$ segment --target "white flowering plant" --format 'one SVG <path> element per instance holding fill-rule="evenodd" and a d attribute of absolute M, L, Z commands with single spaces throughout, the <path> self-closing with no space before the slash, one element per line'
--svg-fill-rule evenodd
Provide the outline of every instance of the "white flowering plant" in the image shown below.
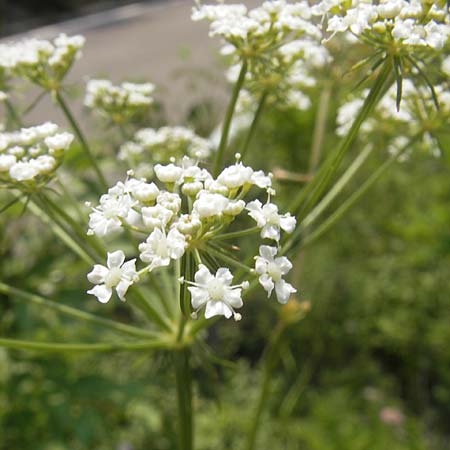
<path fill-rule="evenodd" d="M 222 38 L 222 51 L 230 64 L 227 78 L 234 84 L 223 120 L 216 130 L 220 138 L 207 137 L 184 125 L 153 128 L 151 122 L 128 136 L 127 127 L 143 120 L 152 106 L 154 86 L 151 82 L 114 84 L 108 80 L 91 79 L 86 86 L 85 106 L 109 125 L 122 130 L 122 140 L 114 155 L 100 157 L 94 152 L 64 98 L 65 77 L 84 46 L 84 37 L 61 35 L 52 41 L 33 39 L 0 45 L 0 98 L 7 116 L 0 137 L 0 184 L 12 197 L 2 210 L 22 201 L 89 268 L 87 294 L 101 303 L 123 302 L 147 320 L 143 326 L 109 320 L 35 295 L 0 282 L 0 293 L 22 298 L 127 335 L 131 339 L 90 343 L 51 343 L 0 338 L 0 345 L 12 348 L 54 351 L 148 351 L 157 349 L 171 354 L 177 387 L 180 450 L 194 449 L 193 356 L 208 338 L 208 331 L 221 317 L 238 322 L 246 316 L 246 300 L 264 301 L 267 296 L 282 305 L 264 357 L 264 381 L 248 434 L 247 450 L 253 450 L 267 397 L 267 384 L 283 331 L 303 317 L 308 305 L 299 301 L 292 260 L 327 231 L 394 163 L 424 146 L 435 156 L 439 156 L 450 116 L 449 57 L 450 16 L 446 3 L 393 0 L 379 2 L 324 0 L 312 6 L 304 1 L 267 0 L 253 10 L 239 4 L 194 5 L 192 20 L 210 20 L 210 35 Z M 300 114 L 317 104 L 306 185 L 290 190 L 280 183 L 276 172 L 264 168 L 252 144 L 265 108 L 295 108 Z M 351 100 L 337 108 L 335 145 L 326 153 L 322 150 L 330 100 L 330 74 L 359 72 L 371 62 L 372 66 L 353 89 Z M 377 146 L 384 145 L 385 161 L 364 183 L 323 220 L 322 217 Z M 71 133 L 50 122 L 25 127 L 27 112 L 47 93 L 66 117 Z M 38 98 L 25 109 L 18 108 L 14 92 L 17 78 L 41 88 Z M 76 140 L 92 173 L 65 172 L 64 156 L 73 152 Z M 363 57 L 355 64 L 337 52 L 355 47 Z M 81 193 L 72 191 L 65 181 L 76 177 L 87 186 Z M 122 179 L 109 182 L 115 174 L 107 168 L 119 159 Z M 428 74 L 424 65 L 428 60 L 439 61 L 439 70 Z M 243 124 L 243 115 L 251 119 Z"/>

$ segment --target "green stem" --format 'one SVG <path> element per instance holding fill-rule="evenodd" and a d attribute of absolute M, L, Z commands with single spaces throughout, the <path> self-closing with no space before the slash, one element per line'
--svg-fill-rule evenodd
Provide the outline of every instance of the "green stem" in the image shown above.
<path fill-rule="evenodd" d="M 190 358 L 190 353 L 188 349 L 184 349 L 174 353 L 174 365 L 175 369 L 177 393 L 178 407 L 178 419 L 179 423 L 178 440 L 178 444 L 179 450 L 194 450 L 193 435 L 193 421 L 192 398 L 192 377 L 189 360 Z"/>
<path fill-rule="evenodd" d="M 97 175 L 99 181 L 103 190 L 107 191 L 106 190 L 108 186 L 106 180 L 99 167 L 97 163 L 96 159 L 85 138 L 82 132 L 75 119 L 62 96 L 59 91 L 54 91 L 54 97 L 57 103 L 60 107 L 66 117 L 77 137 L 85 153 Z"/>
<path fill-rule="evenodd" d="M 364 103 L 345 138 L 341 142 L 336 151 L 331 155 L 327 159 L 317 173 L 314 179 L 300 192 L 291 205 L 290 210 L 298 210 L 298 220 L 301 221 L 302 217 L 309 207 L 314 204 L 326 188 L 330 180 L 337 170 L 343 158 L 353 142 L 364 120 L 371 114 L 381 97 L 381 93 L 383 93 L 387 85 L 390 85 L 390 77 L 392 69 L 392 60 L 386 59 Z"/>
<path fill-rule="evenodd" d="M 211 240 L 225 240 L 238 238 L 244 236 L 245 236 L 256 233 L 260 231 L 260 228 L 256 227 L 253 227 L 248 229 L 239 231 L 226 233 L 210 237 Z"/>
<path fill-rule="evenodd" d="M 303 230 L 312 224 L 331 203 L 348 183 L 362 165 L 373 150 L 373 145 L 367 145 L 363 150 L 353 161 L 344 173 L 323 198 L 311 212 L 306 216 L 298 230 Z"/>
<path fill-rule="evenodd" d="M 32 198 L 29 202 L 29 206 L 30 210 L 52 229 L 53 232 L 72 250 L 85 262 L 90 265 L 94 264 L 94 260 L 89 253 L 78 244 L 68 233 L 64 228 L 55 221 L 52 217 L 48 215 L 46 211 L 37 204 Z"/>
<path fill-rule="evenodd" d="M 261 96 L 259 103 L 249 130 L 240 153 L 241 153 L 241 158 L 243 162 L 246 156 L 252 139 L 256 130 L 263 110 L 265 105 L 268 94 L 268 92 L 264 91 Z"/>
<path fill-rule="evenodd" d="M 8 113 L 8 118 L 7 123 L 15 123 L 18 128 L 23 127 L 23 124 L 19 116 L 10 100 L 8 98 L 4 100 L 4 102 L 5 106 Z"/>
<path fill-rule="evenodd" d="M 209 246 L 208 247 L 206 251 L 212 255 L 235 267 L 237 267 L 244 270 L 245 272 L 249 273 L 253 273 L 252 269 L 247 266 L 239 261 L 226 255 L 223 253 L 214 249 Z"/>
<path fill-rule="evenodd" d="M 247 60 L 243 59 L 241 68 L 238 79 L 234 87 L 232 94 L 225 116 L 223 124 L 222 129 L 221 139 L 219 145 L 216 155 L 213 172 L 214 176 L 217 176 L 220 170 L 224 154 L 227 144 L 230 127 L 235 108 L 239 95 L 239 93 L 244 83 L 248 65 Z"/>
<path fill-rule="evenodd" d="M 57 215 L 67 223 L 77 237 L 83 242 L 89 242 L 89 246 L 93 248 L 98 256 L 103 257 L 106 251 L 105 247 L 102 245 L 96 236 L 88 236 L 84 227 L 80 224 L 62 209 L 57 203 L 52 200 L 49 196 L 42 193 L 39 197 L 47 207 L 54 211 Z"/>
<path fill-rule="evenodd" d="M 48 308 L 69 316 L 109 328 L 115 331 L 142 338 L 150 338 L 155 336 L 154 332 L 139 329 L 139 328 L 99 317 L 89 313 L 47 299 L 38 295 L 32 294 L 0 282 L 0 292 L 11 297 L 28 301 L 34 304 Z"/>
<path fill-rule="evenodd" d="M 143 350 L 166 348 L 170 345 L 160 340 L 148 340 L 129 342 L 105 343 L 60 343 L 40 342 L 2 338 L 0 338 L 0 346 L 13 349 L 41 351 L 56 352 L 97 352 L 120 351 Z"/>
<path fill-rule="evenodd" d="M 314 173 L 320 160 L 321 151 L 325 133 L 331 94 L 331 83 L 326 83 L 321 92 L 314 126 L 313 136 L 309 164 L 309 173 Z"/>
<path fill-rule="evenodd" d="M 270 393 L 270 382 L 272 378 L 272 371 L 278 357 L 278 352 L 284 327 L 284 323 L 280 322 L 275 328 L 266 349 L 265 354 L 261 387 L 259 394 L 255 411 L 251 422 L 246 445 L 246 450 L 254 450 L 256 445 L 256 440 L 259 427 L 260 427 L 262 414 Z"/>
<path fill-rule="evenodd" d="M 333 214 L 329 217 L 312 233 L 302 242 L 301 246 L 302 248 L 314 242 L 333 226 L 343 215 L 348 210 L 358 201 L 379 178 L 397 161 L 398 157 L 412 145 L 413 141 L 417 140 L 418 136 L 415 136 L 398 154 L 393 155 L 382 164 L 363 184 L 360 188 L 356 191 L 344 202 L 340 206 Z M 285 248 L 284 253 L 289 248 Z"/>
<path fill-rule="evenodd" d="M 172 330 L 171 324 L 167 321 L 165 317 L 161 317 L 161 315 L 146 298 L 136 286 L 131 292 L 129 296 L 134 300 L 133 302 L 137 307 L 143 311 L 148 318 L 155 323 L 161 328 L 169 332 L 173 331 Z"/>

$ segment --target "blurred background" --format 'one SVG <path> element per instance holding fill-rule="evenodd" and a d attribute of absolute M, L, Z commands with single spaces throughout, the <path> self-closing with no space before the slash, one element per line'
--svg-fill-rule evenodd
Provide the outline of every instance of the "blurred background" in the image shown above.
<path fill-rule="evenodd" d="M 292 281 L 300 291 L 295 305 L 304 311 L 304 319 L 290 325 L 284 335 L 270 381 L 270 396 L 258 442 L 259 450 L 450 450 L 450 180 L 450 155 L 447 149 L 438 159 L 419 151 L 389 172 L 321 241 L 298 255 Z M 104 76 L 114 80 L 154 81 L 161 108 L 153 124 L 186 124 L 207 137 L 221 121 L 227 85 L 216 42 L 207 38 L 207 25 L 189 21 L 190 1 L 133 2 L 58 1 L 0 2 L 0 33 L 9 40 L 24 32 L 50 38 L 60 32 L 85 34 L 88 43 L 69 76 L 73 100 L 92 144 L 105 154 L 117 151 L 121 139 L 112 131 L 99 129 L 81 107 L 86 77 Z M 136 354 L 51 355 L 0 350 L 0 450 L 171 450 L 176 448 L 176 400 L 170 362 L 164 353 Z M 240 325 L 220 320 L 208 337 L 208 352 L 199 354 L 195 362 L 196 450 L 241 449 L 262 380 L 261 359 L 281 308 L 260 293 L 247 301 Z M 115 301 L 103 306 L 87 296 L 86 265 L 69 252 L 38 219 L 18 205 L 0 214 L 0 276 L 4 282 L 95 313 L 126 322 L 133 319 L 127 306 Z M 267 170 L 281 169 L 300 174 L 307 173 L 313 126 L 321 90 L 320 85 L 312 93 L 313 104 L 309 111 L 266 109 L 251 149 L 253 166 Z M 0 335 L 42 341 L 107 341 L 111 336 L 98 328 L 61 317 L 50 311 L 2 296 L 0 300 Z M 342 86 L 334 81 L 324 140 L 325 151 L 333 149 L 337 141 L 334 131 L 337 106 L 346 100 L 353 83 Z M 40 104 L 28 118 L 30 124 L 52 119 L 65 124 L 49 100 Z M 351 192 L 379 166 L 386 154 L 379 150 L 344 194 Z M 287 204 L 298 181 L 279 180 L 279 204 Z M 74 184 L 73 191 L 83 199 L 90 195 Z M 233 143 L 239 149 L 243 136 L 237 134 Z M 123 178 L 126 167 L 115 168 Z"/>

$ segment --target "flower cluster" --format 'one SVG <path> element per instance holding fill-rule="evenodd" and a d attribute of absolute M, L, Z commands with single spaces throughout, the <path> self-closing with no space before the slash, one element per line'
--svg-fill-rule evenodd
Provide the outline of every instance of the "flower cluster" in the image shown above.
<path fill-rule="evenodd" d="M 324 16 L 328 19 L 327 31 L 333 34 L 348 32 L 365 42 L 375 46 L 407 53 L 412 49 L 442 49 L 450 36 L 450 17 L 447 4 L 443 1 L 399 0 L 364 1 L 360 0 L 345 1 L 335 0 L 323 0 L 312 7 L 314 15 Z"/>
<path fill-rule="evenodd" d="M 214 275 L 211 271 L 218 267 L 211 262 L 221 260 L 237 267 L 246 267 L 237 256 L 224 251 L 220 244 L 222 240 L 241 236 L 259 232 L 261 239 L 273 242 L 275 246 L 261 245 L 254 269 L 247 268 L 249 273 L 258 275 L 260 283 L 270 296 L 274 288 L 279 302 L 285 303 L 295 289 L 281 278 L 292 268 L 287 258 L 277 255 L 281 231 L 291 233 L 295 227 L 295 218 L 288 214 L 280 214 L 276 205 L 269 200 L 274 193 L 271 183 L 271 176 L 243 165 L 238 159 L 236 163 L 226 168 L 215 178 L 206 170 L 185 156 L 181 164 L 155 165 L 154 169 L 158 184 L 141 179 L 129 178 L 124 182 L 119 182 L 100 198 L 100 204 L 94 208 L 90 216 L 88 233 L 103 237 L 112 236 L 126 229 L 145 238 L 137 246 L 136 253 L 145 265 L 141 270 L 135 272 L 134 259 L 125 263 L 123 254 L 119 251 L 109 255 L 108 267 L 96 266 L 88 278 L 98 286 L 88 292 L 98 297 L 100 301 L 108 301 L 114 287 L 122 300 L 129 286 L 145 274 L 179 260 L 185 255 L 191 255 L 197 266 L 194 278 L 181 280 L 189 285 L 194 318 L 202 307 L 206 307 L 205 316 L 224 315 L 239 320 L 240 316 L 235 310 L 242 306 L 241 292 L 248 285 L 247 281 L 231 286 L 233 276 L 227 267 L 219 267 Z M 234 233 L 226 232 L 239 215 L 246 213 L 257 225 Z M 264 205 L 257 199 L 248 202 L 244 200 L 254 187 L 267 193 L 267 201 Z"/>
<path fill-rule="evenodd" d="M 151 95 L 156 87 L 151 83 L 138 83 L 124 82 L 117 86 L 113 85 L 111 81 L 103 79 L 93 79 L 88 81 L 86 89 L 86 94 L 84 102 L 85 106 L 95 111 L 105 118 L 115 123 L 121 124 L 136 117 L 141 117 L 147 112 L 149 107 L 154 101 Z"/>
<path fill-rule="evenodd" d="M 0 133 L 0 181 L 9 186 L 26 189 L 37 184 L 45 183 L 52 175 L 61 162 L 64 154 L 74 138 L 72 134 L 65 132 L 60 132 L 57 125 L 48 122 L 41 125 L 22 129 L 18 131 Z"/>
<path fill-rule="evenodd" d="M 312 10 L 306 1 L 288 3 L 283 0 L 265 1 L 261 6 L 248 11 L 243 5 L 206 5 L 194 7 L 192 16 L 193 20 L 209 19 L 211 23 L 210 36 L 220 36 L 224 42 L 222 53 L 230 57 L 232 65 L 227 76 L 232 82 L 237 80 L 243 60 L 248 65 L 245 79 L 245 87 L 252 96 L 269 93 L 269 100 L 278 102 L 301 109 L 309 108 L 310 102 L 304 91 L 314 85 L 317 71 L 330 63 L 331 57 L 326 48 L 321 45 L 322 34 L 319 28 L 311 22 Z"/>
<path fill-rule="evenodd" d="M 410 79 L 405 79 L 403 83 L 402 95 L 403 99 L 399 111 L 396 107 L 397 86 L 391 87 L 377 105 L 373 115 L 362 124 L 360 131 L 366 141 L 383 144 L 389 143 L 388 148 L 390 153 L 395 153 L 401 150 L 408 141 L 407 136 L 411 137 L 420 134 L 421 136 L 420 145 L 434 156 L 440 155 L 438 141 L 433 137 L 440 132 L 445 132 L 450 118 L 450 91 L 442 84 L 433 87 L 437 99 L 432 98 L 430 91 L 425 87 L 417 88 Z M 337 116 L 337 126 L 336 133 L 341 136 L 346 135 L 352 124 L 353 120 L 362 106 L 368 91 L 364 91 L 361 95 L 346 103 L 339 108 Z M 439 103 L 439 109 L 436 109 L 435 100 Z"/>
<path fill-rule="evenodd" d="M 85 39 L 82 35 L 68 36 L 62 33 L 52 41 L 36 39 L 28 39 L 21 41 L 3 44 L 0 44 L 0 70 L 3 70 L 7 76 L 19 76 L 46 89 L 52 90 L 58 88 L 61 81 L 69 70 L 75 59 L 81 55 L 81 49 L 84 45 Z"/>
<path fill-rule="evenodd" d="M 167 163 L 173 158 L 177 161 L 181 161 L 184 156 L 188 156 L 197 160 L 204 160 L 209 157 L 212 149 L 210 141 L 195 134 L 191 129 L 179 126 L 175 127 L 166 126 L 158 129 L 147 128 L 136 131 L 133 141 L 126 142 L 121 147 L 119 153 L 119 159 L 126 161 L 135 172 L 136 176 L 153 177 L 153 166 L 152 162 Z"/>

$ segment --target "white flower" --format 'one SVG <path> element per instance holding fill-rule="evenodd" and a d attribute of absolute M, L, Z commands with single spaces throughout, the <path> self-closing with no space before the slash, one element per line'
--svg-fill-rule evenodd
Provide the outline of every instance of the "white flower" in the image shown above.
<path fill-rule="evenodd" d="M 100 198 L 100 207 L 94 208 L 89 217 L 89 227 L 91 232 L 98 236 L 105 236 L 111 233 L 114 233 L 121 229 L 122 225 L 122 219 L 127 221 L 128 217 L 130 214 L 133 203 L 129 195 L 121 195 L 117 196 L 106 194 Z"/>
<path fill-rule="evenodd" d="M 285 304 L 289 299 L 291 294 L 296 292 L 296 290 L 293 286 L 282 279 L 282 276 L 287 274 L 291 270 L 292 265 L 288 259 L 283 256 L 279 257 L 275 257 L 277 253 L 277 248 L 263 245 L 259 249 L 260 256 L 255 257 L 255 269 L 259 275 L 259 282 L 267 292 L 269 298 L 274 288 L 275 288 L 277 299 L 280 303 Z"/>
<path fill-rule="evenodd" d="M 0 157 L 0 172 L 4 172 L 9 170 L 16 162 L 17 158 L 13 155 L 7 154 L 1 154 Z"/>
<path fill-rule="evenodd" d="M 256 222 L 258 227 L 261 228 L 261 237 L 276 240 L 274 241 L 279 241 L 280 237 L 280 228 L 289 233 L 290 233 L 294 230 L 297 220 L 288 213 L 282 215 L 278 214 L 278 207 L 272 203 L 268 203 L 263 206 L 259 200 L 255 200 L 249 203 L 248 203 L 246 208 L 249 212 L 249 214 Z"/>
<path fill-rule="evenodd" d="M 229 203 L 228 199 L 222 195 L 217 193 L 210 193 L 206 191 L 201 191 L 198 196 L 193 205 L 193 210 L 197 213 L 200 218 L 204 218 L 216 216 L 222 213 L 227 207 Z"/>
<path fill-rule="evenodd" d="M 159 180 L 165 183 L 175 183 L 179 180 L 183 173 L 183 169 L 182 168 L 171 163 L 172 164 L 164 165 L 158 164 L 154 166 L 155 173 Z"/>
<path fill-rule="evenodd" d="M 173 211 L 170 210 L 158 204 L 154 206 L 150 207 L 143 207 L 141 210 L 143 223 L 149 230 L 153 230 L 155 228 L 165 228 L 168 223 L 169 223 L 173 216 Z"/>
<path fill-rule="evenodd" d="M 243 307 L 243 302 L 241 296 L 242 289 L 248 288 L 248 282 L 233 286 L 231 284 L 233 276 L 228 268 L 219 268 L 213 276 L 205 265 L 200 264 L 198 270 L 195 274 L 195 282 L 184 281 L 191 285 L 188 288 L 191 294 L 191 303 L 194 310 L 193 317 L 196 317 L 199 310 L 206 306 L 205 313 L 205 318 L 210 318 L 217 315 L 223 315 L 227 318 L 233 316 L 235 320 L 241 320 L 241 315 L 235 312 L 235 309 Z"/>
<path fill-rule="evenodd" d="M 156 267 L 169 265 L 171 259 L 175 260 L 179 259 L 183 256 L 186 246 L 185 236 L 179 232 L 176 228 L 172 228 L 166 236 L 165 232 L 159 228 L 155 228 L 152 233 L 148 236 L 147 240 L 139 245 L 140 259 L 145 262 L 150 263 L 152 269 Z"/>
<path fill-rule="evenodd" d="M 71 133 L 65 132 L 61 133 L 60 133 L 53 136 L 49 136 L 45 138 L 45 143 L 49 148 L 51 150 L 56 150 L 67 149 L 73 141 L 74 137 Z"/>
<path fill-rule="evenodd" d="M 19 161 L 9 168 L 9 176 L 13 179 L 19 181 L 26 181 L 31 180 L 39 174 L 37 167 L 31 162 L 23 162 Z"/>
<path fill-rule="evenodd" d="M 245 166 L 241 163 L 237 163 L 224 169 L 220 174 L 217 179 L 217 181 L 225 186 L 230 189 L 234 189 L 242 187 L 243 185 L 251 183 L 251 179 L 253 174 L 253 169 Z"/>
<path fill-rule="evenodd" d="M 97 286 L 86 292 L 95 296 L 102 303 L 107 303 L 111 297 L 112 293 L 114 287 L 121 301 L 125 301 L 125 295 L 128 289 L 138 278 L 135 266 L 136 259 L 125 262 L 125 256 L 122 250 L 118 250 L 107 254 L 107 267 L 96 264 L 91 272 L 87 276 L 88 280 Z"/>

